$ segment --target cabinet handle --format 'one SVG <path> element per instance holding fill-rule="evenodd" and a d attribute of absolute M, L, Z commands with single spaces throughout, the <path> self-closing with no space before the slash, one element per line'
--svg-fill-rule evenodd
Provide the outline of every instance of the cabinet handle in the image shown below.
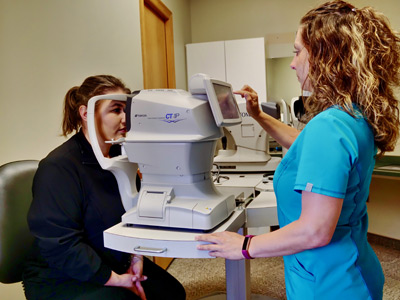
<path fill-rule="evenodd" d="M 153 248 L 137 246 L 137 247 L 134 248 L 134 251 L 138 252 L 151 253 L 163 253 L 167 251 L 167 248 Z"/>

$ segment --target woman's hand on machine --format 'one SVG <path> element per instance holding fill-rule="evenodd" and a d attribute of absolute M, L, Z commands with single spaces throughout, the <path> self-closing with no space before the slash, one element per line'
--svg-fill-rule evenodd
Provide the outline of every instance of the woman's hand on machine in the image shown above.
<path fill-rule="evenodd" d="M 213 257 L 221 257 L 232 260 L 239 260 L 244 258 L 241 250 L 244 239 L 244 236 L 238 234 L 233 232 L 226 231 L 222 232 L 200 235 L 195 237 L 195 240 L 198 241 L 207 242 L 207 244 L 199 244 L 197 247 L 198 250 L 202 250 L 209 251 L 209 255 Z"/>
<path fill-rule="evenodd" d="M 258 97 L 257 92 L 253 90 L 250 86 L 246 85 L 244 85 L 241 90 L 235 91 L 234 90 L 234 94 L 238 94 L 239 95 L 246 100 L 246 107 L 247 111 L 251 117 L 256 118 L 261 112 L 258 101 Z"/>

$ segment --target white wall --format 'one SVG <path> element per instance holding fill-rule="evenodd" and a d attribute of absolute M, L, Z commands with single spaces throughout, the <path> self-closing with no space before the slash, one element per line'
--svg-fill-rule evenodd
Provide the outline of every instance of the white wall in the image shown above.
<path fill-rule="evenodd" d="M 301 90 L 296 74 L 289 66 L 292 60 L 292 57 L 284 57 L 280 58 L 273 58 L 267 59 L 267 82 L 268 98 L 275 100 L 284 99 L 289 105 L 293 97 L 301 95 Z"/>
<path fill-rule="evenodd" d="M 66 1 L 54 0 L 0 0 L 0 127 L 1 149 L 0 164 L 19 159 L 40 159 L 66 139 L 60 136 L 61 128 L 63 97 L 70 87 L 81 84 L 84 78 L 91 75 L 108 73 L 121 78 L 132 90 L 143 89 L 142 61 L 140 33 L 139 0 L 70 0 Z M 189 1 L 184 0 L 168 0 L 164 2 L 173 13 L 173 21 L 177 88 L 186 89 L 186 73 L 184 45 L 191 42 Z"/>
<path fill-rule="evenodd" d="M 139 15 L 138 1 L 118 0 L 74 0 L 64 1 L 42 0 L 17 0 L 11 1 L 1 0 L 0 18 L 2 22 L 0 36 L 1 53 L 0 84 L 0 133 L 2 144 L 0 164 L 14 160 L 31 158 L 38 159 L 43 157 L 53 148 L 65 140 L 60 137 L 63 98 L 67 90 L 74 85 L 78 85 L 89 75 L 107 73 L 121 78 L 133 89 L 142 88 L 143 82 L 142 72 Z"/>
<path fill-rule="evenodd" d="M 187 89 L 186 62 L 185 45 L 191 42 L 191 22 L 190 5 L 190 1 L 186 0 L 161 0 L 173 13 L 173 20 L 174 42 L 175 59 L 176 79 L 176 89 Z"/>
<path fill-rule="evenodd" d="M 300 19 L 306 12 L 325 0 L 300 0 L 296 1 L 290 0 L 217 0 L 190 0 L 191 5 L 192 39 L 192 43 L 259 37 L 264 37 L 269 44 L 280 43 L 293 43 L 295 35 Z M 356 0 L 351 2 L 357 7 L 372 6 L 386 15 L 392 23 L 392 27 L 400 30 L 400 19 L 398 16 L 400 9 L 400 1 L 396 0 L 385 0 L 381 1 L 371 0 Z"/>

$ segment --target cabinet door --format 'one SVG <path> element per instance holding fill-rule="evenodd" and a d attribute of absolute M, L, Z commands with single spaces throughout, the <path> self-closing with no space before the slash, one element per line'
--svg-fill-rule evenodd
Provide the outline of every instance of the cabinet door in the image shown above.
<path fill-rule="evenodd" d="M 204 73 L 213 78 L 228 82 L 231 84 L 234 90 L 239 89 L 245 84 L 249 85 L 257 91 L 260 101 L 266 101 L 267 94 L 266 87 L 266 64 L 264 38 L 255 38 L 251 39 L 243 39 L 237 40 L 190 44 L 186 45 L 187 69 L 188 83 L 192 74 L 200 73 Z"/>
<path fill-rule="evenodd" d="M 264 38 L 254 38 L 252 39 L 246 39 L 225 41 L 225 53 L 226 75 L 226 81 L 230 83 L 234 90 L 240 89 L 245 84 L 250 85 L 258 94 L 260 103 L 267 100 L 266 81 L 266 62 L 265 53 Z"/>
<path fill-rule="evenodd" d="M 226 81 L 225 68 L 225 47 L 223 41 L 216 42 L 200 43 L 190 44 L 186 45 L 187 67 L 188 84 L 191 76 L 197 73 L 203 73 L 207 74 L 211 77 L 219 80 Z"/>

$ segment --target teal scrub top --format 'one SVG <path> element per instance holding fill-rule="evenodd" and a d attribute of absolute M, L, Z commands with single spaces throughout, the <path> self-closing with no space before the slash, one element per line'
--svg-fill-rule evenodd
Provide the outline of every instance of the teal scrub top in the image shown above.
<path fill-rule="evenodd" d="M 287 298 L 303 300 L 318 299 L 344 299 L 382 299 L 384 277 L 380 263 L 367 240 L 368 219 L 366 202 L 369 194 L 369 187 L 375 162 L 376 149 L 372 129 L 357 109 L 355 118 L 337 107 L 332 107 L 316 115 L 304 128 L 283 158 L 274 175 L 274 187 L 277 199 L 279 225 L 283 227 L 299 218 L 301 213 L 301 192 L 306 191 L 344 199 L 341 214 L 332 239 L 328 245 L 284 257 Z"/>

